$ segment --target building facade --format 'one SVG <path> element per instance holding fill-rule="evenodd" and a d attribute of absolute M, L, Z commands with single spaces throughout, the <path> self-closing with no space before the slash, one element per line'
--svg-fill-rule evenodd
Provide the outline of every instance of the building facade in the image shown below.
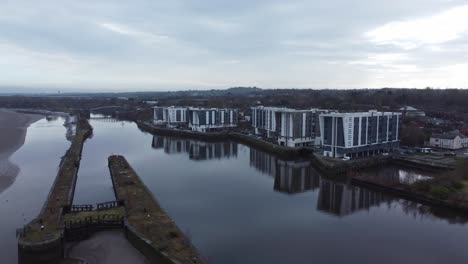
<path fill-rule="evenodd" d="M 430 147 L 446 149 L 455 150 L 464 148 L 468 148 L 468 137 L 462 134 L 458 131 L 453 131 L 448 133 L 440 134 L 433 134 L 430 139 L 429 144 Z"/>
<path fill-rule="evenodd" d="M 338 158 L 347 157 L 351 158 L 375 155 L 390 150 L 399 146 L 399 132 L 401 120 L 401 113 L 369 111 L 370 112 L 346 113 L 334 113 L 322 114 L 320 117 L 320 125 L 323 152 L 324 156 Z"/>
<path fill-rule="evenodd" d="M 254 129 L 254 133 L 258 135 L 276 140 L 279 145 L 291 147 L 298 147 L 316 145 L 320 145 L 320 134 L 319 115 L 330 111 L 326 110 L 315 109 L 303 110 L 299 110 L 286 108 L 268 107 L 259 106 L 252 108 L 252 113 L 251 122 Z"/>
<path fill-rule="evenodd" d="M 188 126 L 194 131 L 205 132 L 210 130 L 228 128 L 232 128 L 237 126 L 238 118 L 238 109 L 224 109 L 212 108 L 208 109 L 200 108 L 188 108 Z"/>
<path fill-rule="evenodd" d="M 154 123 L 160 123 L 175 124 L 186 123 L 187 121 L 187 108 L 185 107 L 180 107 L 172 106 L 170 107 L 154 107 L 153 109 Z"/>
<path fill-rule="evenodd" d="M 204 132 L 215 129 L 230 128 L 237 126 L 238 118 L 238 109 L 222 109 L 214 108 L 206 109 L 200 108 L 178 107 L 172 106 L 170 107 L 153 107 L 154 124 L 182 125 L 187 126 L 194 131 Z"/>

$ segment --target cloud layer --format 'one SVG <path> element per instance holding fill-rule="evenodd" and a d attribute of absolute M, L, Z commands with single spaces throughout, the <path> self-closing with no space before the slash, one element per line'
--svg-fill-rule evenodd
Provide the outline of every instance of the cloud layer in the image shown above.
<path fill-rule="evenodd" d="M 63 90 L 161 90 L 223 88 L 231 86 L 243 86 L 311 88 L 410 87 L 468 87 L 468 80 L 465 76 L 468 71 L 468 6 L 465 1 L 450 0 L 385 0 L 312 1 L 300 0 L 282 1 L 276 0 L 202 1 L 177 0 L 169 1 L 137 0 L 133 1 L 55 0 L 32 1 L 22 0 L 2 0 L 0 7 L 0 86 L 51 87 Z"/>

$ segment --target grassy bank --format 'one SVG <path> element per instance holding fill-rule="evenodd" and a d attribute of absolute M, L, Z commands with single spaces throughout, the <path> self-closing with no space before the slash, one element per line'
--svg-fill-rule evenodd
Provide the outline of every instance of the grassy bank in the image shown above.
<path fill-rule="evenodd" d="M 443 172 L 441 175 L 426 181 L 421 181 L 413 184 L 408 187 L 409 190 L 429 196 L 433 198 L 443 200 L 452 203 L 460 204 L 468 209 L 468 158 L 458 158 L 454 171 Z"/>
<path fill-rule="evenodd" d="M 379 190 L 385 192 L 410 200 L 428 205 L 455 210 L 459 212 L 468 213 L 468 159 L 461 159 L 457 161 L 457 165 L 453 171 L 442 171 L 431 179 L 418 181 L 412 184 L 396 183 L 389 183 L 381 182 L 377 179 L 370 177 L 360 176 L 356 176 L 351 179 L 351 182 L 356 185 Z"/>

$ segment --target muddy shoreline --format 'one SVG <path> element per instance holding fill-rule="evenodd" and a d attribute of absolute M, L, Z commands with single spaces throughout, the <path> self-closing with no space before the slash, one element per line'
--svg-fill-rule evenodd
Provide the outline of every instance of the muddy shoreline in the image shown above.
<path fill-rule="evenodd" d="M 7 189 L 14 181 L 20 170 L 20 168 L 8 159 L 19 149 L 24 145 L 28 127 L 44 117 L 42 115 L 18 113 L 10 110 L 0 109 L 0 193 Z"/>

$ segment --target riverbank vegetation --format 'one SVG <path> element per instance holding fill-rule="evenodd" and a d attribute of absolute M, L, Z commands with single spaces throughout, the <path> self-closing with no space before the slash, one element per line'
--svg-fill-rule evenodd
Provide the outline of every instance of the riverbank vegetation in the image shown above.
<path fill-rule="evenodd" d="M 444 173 L 429 180 L 421 181 L 415 183 L 409 186 L 410 190 L 415 192 L 424 194 L 436 199 L 444 200 L 462 205 L 468 209 L 468 158 L 461 158 L 457 160 L 457 164 L 455 170 Z"/>

